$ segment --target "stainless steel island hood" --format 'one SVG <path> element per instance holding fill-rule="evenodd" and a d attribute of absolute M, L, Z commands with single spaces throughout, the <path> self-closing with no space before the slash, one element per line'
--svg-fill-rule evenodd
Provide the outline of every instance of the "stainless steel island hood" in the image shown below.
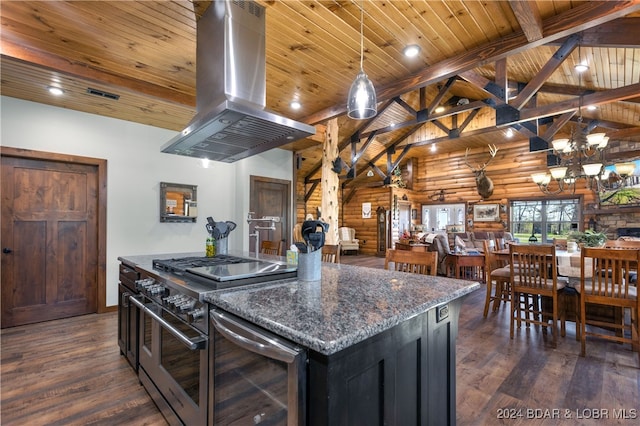
<path fill-rule="evenodd" d="M 215 0 L 197 23 L 196 82 L 196 115 L 184 130 L 162 147 L 162 152 L 230 163 L 315 134 L 315 127 L 286 118 L 265 110 L 266 94 L 265 8 L 251 1 Z"/>

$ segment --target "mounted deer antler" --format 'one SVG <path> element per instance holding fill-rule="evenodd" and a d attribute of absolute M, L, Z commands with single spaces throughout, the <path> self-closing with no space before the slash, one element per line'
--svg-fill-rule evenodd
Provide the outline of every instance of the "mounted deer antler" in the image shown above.
<path fill-rule="evenodd" d="M 494 187 L 493 183 L 491 179 L 485 175 L 485 170 L 487 166 L 492 160 L 495 156 L 499 149 L 494 145 L 493 146 L 489 144 L 490 157 L 488 161 L 484 163 L 481 167 L 475 168 L 469 163 L 467 158 L 469 152 L 469 148 L 466 149 L 465 158 L 464 163 L 475 173 L 477 191 L 480 196 L 484 199 L 488 198 L 492 195 Z"/>

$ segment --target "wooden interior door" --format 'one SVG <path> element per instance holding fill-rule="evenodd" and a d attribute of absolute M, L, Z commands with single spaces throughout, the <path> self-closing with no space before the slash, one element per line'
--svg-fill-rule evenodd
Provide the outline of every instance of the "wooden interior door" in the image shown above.
<path fill-rule="evenodd" d="M 1 286 L 2 302 L 1 327 L 7 327 L 97 312 L 98 302 L 98 196 L 99 174 L 97 165 L 77 164 L 68 162 L 3 156 L 1 166 L 2 188 L 1 226 L 2 266 Z"/>
<path fill-rule="evenodd" d="M 290 218 L 291 204 L 291 181 L 255 176 L 250 176 L 250 211 L 255 213 L 254 217 L 259 218 L 265 216 L 276 216 L 281 218 L 280 222 L 275 224 L 275 230 L 264 230 L 258 231 L 260 235 L 260 241 L 268 240 L 273 241 L 278 241 L 283 240 L 285 249 L 290 246 L 290 234 L 292 231 L 292 226 Z M 268 226 L 269 222 L 254 222 L 249 225 L 249 234 L 255 233 L 255 225 Z M 255 252 L 255 238 L 250 236 L 249 246 L 251 252 Z"/>
<path fill-rule="evenodd" d="M 399 212 L 399 230 L 400 236 L 404 231 L 411 232 L 411 204 L 408 202 L 398 202 Z"/>

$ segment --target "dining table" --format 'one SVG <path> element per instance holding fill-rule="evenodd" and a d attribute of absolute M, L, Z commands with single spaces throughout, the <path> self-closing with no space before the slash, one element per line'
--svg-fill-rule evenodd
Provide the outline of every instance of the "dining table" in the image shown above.
<path fill-rule="evenodd" d="M 556 249 L 557 273 L 559 279 L 563 281 L 565 285 L 560 294 L 559 306 L 561 317 L 565 318 L 561 323 L 561 336 L 565 336 L 566 332 L 564 325 L 566 321 L 577 322 L 580 314 L 580 308 L 579 299 L 580 295 L 581 265 L 581 251 L 571 251 Z M 587 305 L 586 314 L 588 318 L 608 322 L 618 322 L 622 320 L 622 311 L 611 306 L 593 305 Z M 510 262 L 510 257 L 509 248 L 498 250 L 491 252 L 499 259 L 506 263 Z M 592 259 L 586 257 L 585 262 L 585 278 L 592 279 Z M 551 302 L 549 298 L 542 297 L 542 312 L 551 312 Z M 576 329 L 576 340 L 579 340 L 579 334 Z"/>
<path fill-rule="evenodd" d="M 569 286 L 574 287 L 579 285 L 581 274 L 581 252 L 579 251 L 556 250 L 557 268 L 557 272 L 559 276 L 569 277 Z M 585 258 L 585 278 L 592 278 L 592 258 Z"/>
<path fill-rule="evenodd" d="M 557 268 L 557 272 L 558 276 L 567 277 L 569 278 L 569 285 L 572 287 L 579 286 L 579 280 L 581 276 L 581 252 L 579 251 L 556 250 Z M 508 248 L 492 251 L 492 253 L 498 261 L 504 262 L 507 265 L 510 261 L 510 252 Z M 591 259 L 586 259 L 585 265 L 586 267 L 585 275 L 587 278 L 591 278 Z"/>

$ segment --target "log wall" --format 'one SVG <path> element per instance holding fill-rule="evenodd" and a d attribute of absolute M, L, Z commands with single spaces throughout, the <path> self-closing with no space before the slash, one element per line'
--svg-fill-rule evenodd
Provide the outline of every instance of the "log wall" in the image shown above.
<path fill-rule="evenodd" d="M 464 164 L 464 152 L 431 155 L 412 159 L 413 189 L 389 188 L 373 188 L 361 187 L 356 189 L 353 195 L 349 196 L 351 189 L 344 189 L 339 195 L 341 208 L 339 226 L 348 226 L 356 229 L 356 238 L 360 239 L 362 254 L 376 255 L 376 229 L 375 214 L 369 219 L 362 219 L 362 203 L 370 202 L 374 213 L 379 206 L 391 211 L 394 194 L 400 201 L 405 194 L 413 209 L 417 209 L 417 218 L 411 222 L 416 225 L 421 223 L 421 204 L 439 204 L 431 197 L 437 192 L 443 189 L 454 194 L 446 194 L 444 204 L 463 202 L 470 206 L 479 203 L 508 205 L 510 199 L 539 199 L 552 197 L 543 194 L 532 181 L 530 175 L 546 168 L 546 152 L 529 152 L 529 144 L 527 140 L 498 144 L 499 151 L 486 169 L 486 175 L 494 181 L 494 194 L 488 199 L 484 200 L 477 194 L 474 173 Z M 610 238 L 615 238 L 615 227 L 632 226 L 640 223 L 640 212 L 635 208 L 622 213 L 615 212 L 611 221 L 612 212 L 598 212 L 596 207 L 597 199 L 594 193 L 584 187 L 584 183 L 580 182 L 575 194 L 580 196 L 583 204 L 583 225 L 586 229 L 591 218 L 595 219 L 599 230 L 604 230 Z M 502 231 L 508 228 L 508 207 L 501 212 L 499 222 L 475 222 L 469 231 Z M 472 165 L 485 163 L 489 157 L 488 147 L 470 150 L 468 158 Z M 305 205 L 308 211 L 315 212 L 315 207 L 320 205 L 321 189 L 319 185 Z M 302 213 L 305 209 L 303 193 L 298 192 L 298 217 L 304 217 Z M 473 219 L 472 209 L 467 209 L 467 219 Z M 304 185 L 298 184 L 299 192 Z M 348 198 L 348 202 L 343 204 L 342 200 Z"/>

